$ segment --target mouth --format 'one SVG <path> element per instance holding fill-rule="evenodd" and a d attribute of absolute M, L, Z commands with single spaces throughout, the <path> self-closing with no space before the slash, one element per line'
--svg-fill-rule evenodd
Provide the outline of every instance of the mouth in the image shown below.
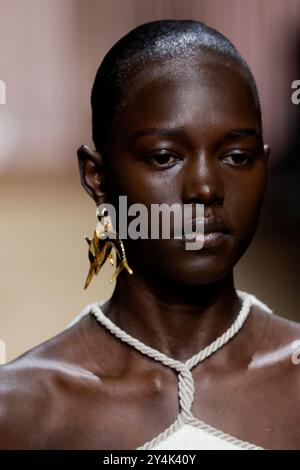
<path fill-rule="evenodd" d="M 205 248 L 210 248 L 218 246 L 224 243 L 230 237 L 230 233 L 216 232 L 210 232 L 202 234 L 197 233 L 191 234 L 186 234 L 180 239 L 185 242 L 202 242 L 202 249 Z"/>
<path fill-rule="evenodd" d="M 193 242 L 200 241 L 203 243 L 202 248 L 208 248 L 218 246 L 224 243 L 231 235 L 228 226 L 221 219 L 217 218 L 203 218 L 201 219 L 192 219 L 188 224 L 188 230 L 183 232 L 174 234 L 174 238 L 187 242 Z"/>

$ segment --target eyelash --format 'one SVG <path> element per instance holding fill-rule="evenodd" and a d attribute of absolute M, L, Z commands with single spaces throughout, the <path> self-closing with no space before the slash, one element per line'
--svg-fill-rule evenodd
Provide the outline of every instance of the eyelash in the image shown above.
<path fill-rule="evenodd" d="M 175 158 L 176 160 L 177 161 L 181 159 L 180 157 L 175 155 L 171 153 L 163 153 L 161 154 L 155 154 L 144 158 L 144 159 L 147 163 L 152 164 L 154 164 L 150 162 L 156 161 L 156 162 L 155 166 L 163 168 L 165 167 L 169 168 L 173 166 L 176 162 L 175 162 L 171 164 L 166 162 L 167 163 L 160 164 L 158 163 L 158 159 L 162 158 L 171 157 Z M 235 154 L 231 154 L 224 157 L 221 159 L 223 160 L 226 158 L 230 157 L 234 159 L 240 157 L 247 158 L 247 161 L 244 163 L 230 163 L 230 166 L 238 167 L 240 166 L 244 166 L 251 163 L 254 159 L 254 155 L 252 155 L 244 153 L 239 153 Z"/>
<path fill-rule="evenodd" d="M 180 160 L 181 158 L 171 153 L 162 153 L 160 154 L 155 154 L 144 158 L 144 159 L 146 162 L 151 164 L 151 161 L 158 160 L 159 158 L 172 157 L 176 159 L 176 161 Z M 164 167 L 170 167 L 174 165 L 175 163 L 175 162 L 172 164 L 168 163 L 162 164 L 160 165 L 159 163 L 156 165 L 153 166 Z"/>
<path fill-rule="evenodd" d="M 232 166 L 242 166 L 246 165 L 250 163 L 254 160 L 254 155 L 243 153 L 235 153 L 237 154 L 232 154 L 228 155 L 223 158 L 224 159 L 228 157 L 234 158 L 235 157 L 246 157 L 247 159 L 246 163 L 239 163 L 229 164 Z"/>

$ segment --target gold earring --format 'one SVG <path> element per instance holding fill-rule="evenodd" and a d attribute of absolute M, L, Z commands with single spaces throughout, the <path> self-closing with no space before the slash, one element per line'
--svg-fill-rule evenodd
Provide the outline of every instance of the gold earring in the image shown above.
<path fill-rule="evenodd" d="M 113 230 L 111 220 L 108 211 L 105 207 L 97 206 L 96 215 L 98 219 L 98 223 L 91 239 L 85 235 L 85 238 L 89 246 L 88 255 L 90 263 L 90 267 L 84 287 L 85 290 L 90 283 L 93 276 L 98 274 L 99 270 L 108 258 L 112 266 L 114 264 L 114 260 L 112 250 L 114 247 L 116 251 L 116 269 L 110 280 L 111 283 L 115 280 L 123 268 L 125 268 L 129 274 L 133 274 L 132 270 L 129 266 L 126 257 L 124 245 L 117 232 Z"/>

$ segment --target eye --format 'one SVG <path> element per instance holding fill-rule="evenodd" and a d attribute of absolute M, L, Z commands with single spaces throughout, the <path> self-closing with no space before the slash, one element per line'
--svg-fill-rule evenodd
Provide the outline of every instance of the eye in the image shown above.
<path fill-rule="evenodd" d="M 251 154 L 241 153 L 237 153 L 235 154 L 231 154 L 224 157 L 223 160 L 226 160 L 230 165 L 235 166 L 239 166 L 248 164 L 252 162 L 254 158 L 255 157 Z"/>
<path fill-rule="evenodd" d="M 180 157 L 171 153 L 166 152 L 164 153 L 150 154 L 145 157 L 144 158 L 145 161 L 151 165 L 159 167 L 170 167 L 174 165 L 179 159 L 180 161 Z"/>

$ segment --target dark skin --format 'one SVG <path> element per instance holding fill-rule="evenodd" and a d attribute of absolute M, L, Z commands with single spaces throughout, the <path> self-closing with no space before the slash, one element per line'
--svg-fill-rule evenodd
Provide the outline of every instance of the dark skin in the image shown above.
<path fill-rule="evenodd" d="M 254 235 L 266 186 L 269 148 L 259 135 L 259 123 L 250 88 L 236 67 L 218 59 L 203 55 L 189 68 L 175 75 L 166 67 L 145 70 L 138 78 L 124 110 L 124 117 L 116 129 L 108 161 L 99 153 L 84 146 L 78 151 L 82 184 L 97 204 L 112 201 L 118 194 L 127 194 L 129 203 L 140 202 L 149 207 L 151 203 L 204 203 L 206 216 L 218 216 L 227 223 L 232 236 L 219 248 L 187 252 L 179 240 L 125 240 L 127 259 L 134 273 L 131 277 L 124 269 L 119 276 L 111 299 L 104 304 L 103 311 L 115 323 L 134 337 L 176 359 L 184 362 L 220 335 L 232 324 L 241 307 L 234 285 L 233 268 L 248 246 Z M 38 346 L 0 369 L 0 449 L 135 449 L 167 428 L 175 419 L 179 411 L 177 376 L 174 371 L 146 356 L 114 337 L 89 314 L 72 327 Z M 300 337 L 300 325 L 267 313 L 263 307 L 255 305 L 242 329 L 226 346 L 192 369 L 195 385 L 195 398 L 191 409 L 196 417 L 238 438 L 268 449 L 300 449 L 300 367 L 291 362 L 291 344 Z M 148 128 L 165 128 L 169 134 L 159 135 L 155 133 L 132 138 L 139 130 Z M 247 130 L 243 135 L 227 136 L 234 129 Z M 182 131 L 170 134 L 171 128 Z M 201 64 L 202 73 L 196 68 Z"/>

